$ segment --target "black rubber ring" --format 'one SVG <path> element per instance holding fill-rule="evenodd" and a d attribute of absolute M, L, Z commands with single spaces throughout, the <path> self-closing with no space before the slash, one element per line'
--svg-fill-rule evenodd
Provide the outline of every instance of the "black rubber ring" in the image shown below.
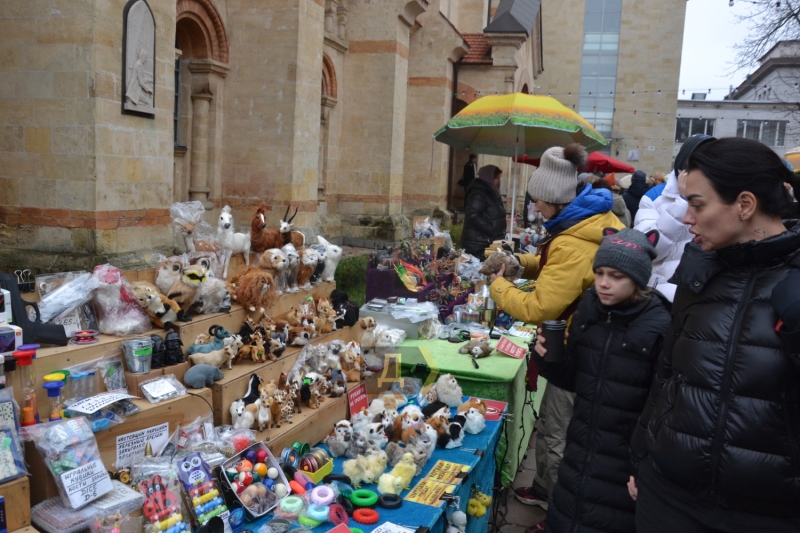
<path fill-rule="evenodd" d="M 352 517 L 353 512 L 355 511 L 355 507 L 353 503 L 349 499 L 344 497 L 341 494 L 337 499 L 337 501 L 345 510 L 348 516 Z"/>
<path fill-rule="evenodd" d="M 399 495 L 387 493 L 380 496 L 377 503 L 379 507 L 387 509 L 396 509 L 402 507 L 402 499 Z"/>
<path fill-rule="evenodd" d="M 338 481 L 343 482 L 349 485 L 353 485 L 350 477 L 346 475 L 337 473 L 332 473 L 325 476 L 322 481 L 324 484 L 328 484 L 334 481 Z"/>
<path fill-rule="evenodd" d="M 294 475 L 297 471 L 295 467 L 288 463 L 283 462 L 279 465 L 288 479 L 290 480 L 294 479 Z"/>

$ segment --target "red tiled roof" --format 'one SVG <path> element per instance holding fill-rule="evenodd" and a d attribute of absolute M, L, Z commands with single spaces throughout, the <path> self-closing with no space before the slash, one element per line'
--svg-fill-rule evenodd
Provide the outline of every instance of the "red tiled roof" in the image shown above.
<path fill-rule="evenodd" d="M 462 58 L 462 63 L 467 64 L 486 64 L 490 65 L 494 63 L 491 56 L 491 47 L 483 33 L 466 33 L 462 35 L 470 48 L 468 54 Z"/>

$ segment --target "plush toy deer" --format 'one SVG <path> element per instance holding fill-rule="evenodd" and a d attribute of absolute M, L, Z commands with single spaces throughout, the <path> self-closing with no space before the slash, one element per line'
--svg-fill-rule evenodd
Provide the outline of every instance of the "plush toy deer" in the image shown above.
<path fill-rule="evenodd" d="M 251 250 L 257 254 L 262 254 L 267 250 L 273 248 L 282 248 L 284 244 L 282 236 L 278 228 L 266 228 L 266 214 L 268 210 L 267 205 L 263 204 L 258 207 L 251 220 L 250 237 L 251 235 Z"/>
<path fill-rule="evenodd" d="M 300 232 L 292 231 L 291 224 L 293 220 L 296 216 L 299 208 L 296 209 L 293 215 L 289 218 L 289 214 L 290 206 L 288 206 L 285 215 L 281 220 L 279 230 L 283 240 L 283 243 L 277 248 L 281 248 L 285 245 L 291 243 L 298 250 L 302 249 L 305 243 L 305 236 Z"/>
<path fill-rule="evenodd" d="M 241 253 L 244 255 L 246 265 L 249 265 L 249 258 L 251 239 L 250 234 L 240 233 L 234 233 L 233 220 L 230 207 L 226 205 L 223 207 L 219 217 L 217 237 L 223 253 L 223 279 L 227 279 L 227 276 L 231 255 Z"/>

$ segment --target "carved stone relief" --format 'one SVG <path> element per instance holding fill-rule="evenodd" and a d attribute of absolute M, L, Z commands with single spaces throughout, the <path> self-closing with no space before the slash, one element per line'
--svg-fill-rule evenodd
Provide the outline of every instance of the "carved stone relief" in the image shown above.
<path fill-rule="evenodd" d="M 126 6 L 124 13 L 123 72 L 122 96 L 123 102 L 123 112 L 130 112 L 155 116 L 155 21 L 149 6 L 145 0 L 130 0 Z"/>

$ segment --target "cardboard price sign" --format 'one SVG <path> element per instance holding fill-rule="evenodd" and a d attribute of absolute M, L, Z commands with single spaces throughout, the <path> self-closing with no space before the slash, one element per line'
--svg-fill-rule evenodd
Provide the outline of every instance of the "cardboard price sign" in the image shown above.
<path fill-rule="evenodd" d="M 448 484 L 424 478 L 410 491 L 404 499 L 408 501 L 430 506 L 437 507 L 441 506 L 445 502 L 441 500 L 441 496 L 446 493 L 451 494 L 455 491 L 456 485 Z"/>
<path fill-rule="evenodd" d="M 439 460 L 433 467 L 426 478 L 434 481 L 438 481 L 451 484 L 460 484 L 464 474 L 469 472 L 470 468 L 468 465 Z"/>
<path fill-rule="evenodd" d="M 521 359 L 525 357 L 527 350 L 526 348 L 518 345 L 507 339 L 506 337 L 502 337 L 498 343 L 495 349 L 500 352 L 517 359 Z"/>
<path fill-rule="evenodd" d="M 169 423 L 166 422 L 159 425 L 123 435 L 117 436 L 116 441 L 116 461 L 115 466 L 118 468 L 131 466 L 136 458 L 144 455 L 144 451 L 147 443 L 151 444 L 152 449 L 155 454 L 159 453 L 165 448 L 169 438 Z"/>
<path fill-rule="evenodd" d="M 61 474 L 60 478 L 64 488 L 64 492 L 67 494 L 73 509 L 77 509 L 88 503 L 113 490 L 113 486 L 110 477 L 101 460 L 95 460 L 85 465 Z"/>
<path fill-rule="evenodd" d="M 366 384 L 362 382 L 359 386 L 348 392 L 348 398 L 351 416 L 359 412 L 363 409 L 368 407 L 369 403 L 368 401 Z"/>

